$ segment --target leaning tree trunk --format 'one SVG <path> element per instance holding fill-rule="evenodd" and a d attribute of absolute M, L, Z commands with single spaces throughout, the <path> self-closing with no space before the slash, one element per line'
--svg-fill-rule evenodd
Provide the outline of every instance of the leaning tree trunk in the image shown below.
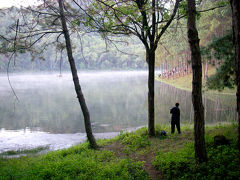
<path fill-rule="evenodd" d="M 154 88 L 155 70 L 155 52 L 145 52 L 149 55 L 147 55 L 148 61 L 147 59 L 149 71 L 148 78 L 148 91 L 149 89 L 148 96 L 148 134 L 149 136 L 153 136 L 155 135 L 154 118 Z"/>
<path fill-rule="evenodd" d="M 63 31 L 65 39 L 67 52 L 68 58 L 70 65 L 73 79 L 74 83 L 75 89 L 79 103 L 83 113 L 85 125 L 85 128 L 88 140 L 90 144 L 91 148 L 96 149 L 97 147 L 97 145 L 94 137 L 92 133 L 91 125 L 90 120 L 90 115 L 84 98 L 79 81 L 78 74 L 77 76 L 77 71 L 74 59 L 72 53 L 72 49 L 71 44 L 70 37 L 67 26 L 64 13 L 63 6 L 63 0 L 58 0 L 59 5 L 60 15 L 62 26 Z"/>
<path fill-rule="evenodd" d="M 194 139 L 195 145 L 194 143 L 196 161 L 199 163 L 206 162 L 207 160 L 207 156 L 205 144 L 204 133 L 204 109 L 202 101 L 202 70 L 201 57 L 199 45 L 198 30 L 197 32 L 195 18 L 196 13 L 195 0 L 187 0 L 187 4 L 188 10 L 187 8 L 188 22 L 188 37 L 191 51 L 192 71 L 193 75 L 192 88 L 192 99 L 194 110 Z"/>
<path fill-rule="evenodd" d="M 240 161 L 240 1 L 238 0 L 231 0 L 232 13 L 233 29 L 233 43 L 235 47 L 235 64 L 236 70 L 235 68 L 236 75 L 237 93 L 236 92 L 237 100 L 237 108 L 238 126 L 238 140 L 239 158 Z"/>

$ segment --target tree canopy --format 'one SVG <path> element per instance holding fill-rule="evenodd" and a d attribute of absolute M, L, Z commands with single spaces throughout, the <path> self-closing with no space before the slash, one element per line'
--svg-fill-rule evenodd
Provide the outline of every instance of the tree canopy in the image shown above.
<path fill-rule="evenodd" d="M 207 78 L 207 84 L 208 88 L 213 89 L 223 90 L 225 86 L 226 87 L 230 88 L 234 88 L 235 84 L 234 68 L 235 66 L 234 59 L 234 55 L 232 39 L 232 32 L 230 31 L 222 37 L 214 38 L 212 41 L 207 47 L 203 48 L 203 52 L 202 52 L 206 57 L 211 59 L 213 57 L 212 56 L 219 61 L 220 61 L 220 64 L 217 69 L 215 74 Z"/>

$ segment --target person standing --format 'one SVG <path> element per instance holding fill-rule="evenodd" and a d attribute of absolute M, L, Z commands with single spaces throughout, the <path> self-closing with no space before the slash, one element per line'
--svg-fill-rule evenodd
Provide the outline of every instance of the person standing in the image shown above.
<path fill-rule="evenodd" d="M 171 133 L 173 134 L 175 131 L 175 125 L 178 131 L 178 134 L 181 134 L 180 127 L 180 114 L 179 103 L 177 103 L 176 102 L 175 107 L 171 108 L 170 113 L 171 115 L 172 113 L 171 120 Z"/>

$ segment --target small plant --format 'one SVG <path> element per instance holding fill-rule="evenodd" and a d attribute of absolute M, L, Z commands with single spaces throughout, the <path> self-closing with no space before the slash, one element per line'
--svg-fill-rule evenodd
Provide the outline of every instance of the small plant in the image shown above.
<path fill-rule="evenodd" d="M 68 149 L 61 150 L 50 152 L 44 155 L 33 156 L 29 156 L 17 158 L 7 159 L 2 158 L 0 161 L 0 180 L 11 179 L 127 179 L 149 179 L 148 174 L 142 169 L 143 163 L 141 162 L 136 162 L 129 159 L 117 158 L 113 152 L 105 150 L 93 150 L 88 148 L 88 143 L 83 143 L 83 144 L 72 147 Z M 105 143 L 102 141 L 103 145 Z"/>
<path fill-rule="evenodd" d="M 39 147 L 31 149 L 21 149 L 14 151 L 12 150 L 1 153 L 0 152 L 0 156 L 12 156 L 17 155 L 21 156 L 19 155 L 24 155 L 35 154 L 40 153 L 40 152 L 49 150 L 49 146 L 39 146 Z"/>
<path fill-rule="evenodd" d="M 240 176 L 240 172 L 238 160 L 238 152 L 237 148 L 236 143 L 229 145 L 225 145 L 214 147 L 213 142 L 213 137 L 208 135 L 207 134 L 206 139 L 208 158 L 208 162 L 206 165 L 205 163 L 198 165 L 195 161 L 194 156 L 194 152 L 193 143 L 186 144 L 185 146 L 177 151 L 172 151 L 165 153 L 161 152 L 161 151 L 157 154 L 153 163 L 154 166 L 163 171 L 164 174 L 167 179 L 238 179 Z"/>
<path fill-rule="evenodd" d="M 135 151 L 139 149 L 144 148 L 150 145 L 150 142 L 147 135 L 147 130 L 146 128 L 142 128 L 134 132 L 128 132 L 122 133 L 120 134 L 119 139 L 120 139 L 122 144 L 127 145 L 131 150 Z"/>

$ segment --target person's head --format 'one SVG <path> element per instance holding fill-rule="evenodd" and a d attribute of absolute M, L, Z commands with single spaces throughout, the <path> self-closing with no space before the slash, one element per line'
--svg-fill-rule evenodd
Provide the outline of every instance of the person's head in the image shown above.
<path fill-rule="evenodd" d="M 179 103 L 176 103 L 175 106 L 178 107 L 179 105 Z"/>

